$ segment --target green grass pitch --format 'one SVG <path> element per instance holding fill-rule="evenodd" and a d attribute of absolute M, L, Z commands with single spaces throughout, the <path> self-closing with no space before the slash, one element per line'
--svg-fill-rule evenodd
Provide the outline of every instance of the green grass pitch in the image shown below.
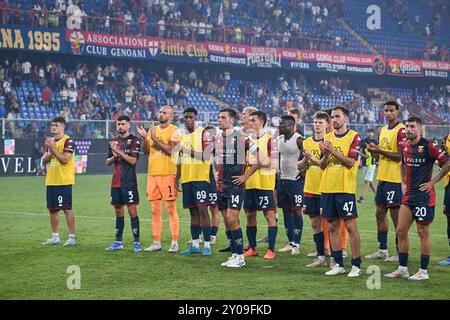
<path fill-rule="evenodd" d="M 113 208 L 109 205 L 110 175 L 96 176 L 77 176 L 73 192 L 73 205 L 76 221 L 79 246 L 70 248 L 56 247 L 45 247 L 40 244 L 50 236 L 50 225 L 45 203 L 44 177 L 0 178 L 0 259 L 1 263 L 0 284 L 0 299 L 271 299 L 447 299 L 450 295 L 450 267 L 440 267 L 436 263 L 449 255 L 446 231 L 446 221 L 442 211 L 443 192 L 442 181 L 437 187 L 438 203 L 434 222 L 431 227 L 433 249 L 429 268 L 430 280 L 418 283 L 401 280 L 388 281 L 381 278 L 380 289 L 369 290 L 366 284 L 371 275 L 365 272 L 371 264 L 380 266 L 382 275 L 396 269 L 398 264 L 379 261 L 373 262 L 363 259 L 363 276 L 353 279 L 343 276 L 329 277 L 323 275 L 327 268 L 308 269 L 304 266 L 312 260 L 305 255 L 315 250 L 309 220 L 305 217 L 300 256 L 280 253 L 275 261 L 265 261 L 260 257 L 247 259 L 247 266 L 240 269 L 221 268 L 220 263 L 226 260 L 228 254 L 215 251 L 227 244 L 222 221 L 219 228 L 218 243 L 213 248 L 213 257 L 185 256 L 167 253 L 170 242 L 170 235 L 167 216 L 164 212 L 163 251 L 137 254 L 132 251 L 132 238 L 129 219 L 125 220 L 124 242 L 125 250 L 117 252 L 107 252 L 103 250 L 114 241 L 115 222 Z M 373 195 L 371 193 L 365 204 L 358 204 L 359 219 L 358 223 L 362 244 L 362 256 L 374 252 L 377 248 Z M 141 224 L 141 243 L 144 248 L 151 243 L 150 208 L 145 196 L 145 175 L 139 175 L 139 188 L 142 201 L 138 208 Z M 410 232 L 410 272 L 414 273 L 418 270 L 420 254 L 417 234 L 414 224 Z M 182 250 L 188 246 L 183 243 L 190 238 L 189 223 L 189 213 L 182 209 L 180 199 L 178 205 L 180 220 L 180 244 Z M 67 286 L 67 268 L 72 265 L 79 266 L 81 274 L 81 289 L 69 290 Z M 277 249 L 287 244 L 280 210 L 280 215 Z M 258 238 L 264 236 L 267 230 L 263 216 L 259 214 Z M 64 217 L 61 213 L 61 231 L 62 241 L 67 240 L 67 229 Z M 394 246 L 394 236 L 389 232 L 389 245 L 392 253 Z M 241 211 L 241 219 L 245 233 L 245 215 Z M 362 180 L 360 172 L 358 195 L 362 189 Z M 346 258 L 346 268 L 350 271 L 350 258 Z M 264 252 L 267 245 L 263 244 L 258 247 Z"/>

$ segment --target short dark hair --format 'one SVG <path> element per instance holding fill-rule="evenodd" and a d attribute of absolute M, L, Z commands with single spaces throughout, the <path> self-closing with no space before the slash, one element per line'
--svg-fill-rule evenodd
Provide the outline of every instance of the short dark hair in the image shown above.
<path fill-rule="evenodd" d="M 375 132 L 373 128 L 371 128 L 366 132 Z"/>
<path fill-rule="evenodd" d="M 229 113 L 227 114 L 236 121 L 237 115 L 238 115 L 236 110 L 233 108 L 227 107 L 222 109 L 218 112 L 220 113 L 225 112 Z"/>
<path fill-rule="evenodd" d="M 420 125 L 422 125 L 422 121 L 419 117 L 413 116 L 412 116 L 408 118 L 406 122 L 415 122 Z"/>
<path fill-rule="evenodd" d="M 206 131 L 212 131 L 217 132 L 216 128 L 214 126 L 210 125 L 207 126 L 203 129 Z"/>
<path fill-rule="evenodd" d="M 290 113 L 297 115 L 300 119 L 301 116 L 301 113 L 299 109 L 297 108 L 292 108 L 287 112 Z"/>
<path fill-rule="evenodd" d="M 395 101 L 391 100 L 393 101 L 388 101 L 384 103 L 384 106 L 388 105 L 392 105 L 395 106 L 396 110 L 399 110 L 400 109 L 400 105 Z"/>
<path fill-rule="evenodd" d="M 266 114 L 262 111 L 255 111 L 251 113 L 250 116 L 256 116 L 259 120 L 263 121 L 263 127 L 265 126 L 267 122 L 267 118 Z"/>
<path fill-rule="evenodd" d="M 292 122 L 294 126 L 295 124 L 295 118 L 289 115 L 283 115 L 281 118 L 281 120 L 288 121 Z"/>
<path fill-rule="evenodd" d="M 332 109 L 327 109 L 323 111 L 326 112 L 329 116 L 330 118 L 331 116 Z"/>
<path fill-rule="evenodd" d="M 126 115 L 122 115 L 116 120 L 119 121 L 123 121 L 130 122 L 130 117 Z"/>
<path fill-rule="evenodd" d="M 187 108 L 183 111 L 183 114 L 185 114 L 189 112 L 194 113 L 196 117 L 198 114 L 198 112 L 196 108 L 192 107 L 189 107 Z"/>
<path fill-rule="evenodd" d="M 54 117 L 51 121 L 52 123 L 54 122 L 59 123 L 63 123 L 65 126 L 66 124 L 65 118 L 61 116 L 56 116 L 58 117 Z"/>
<path fill-rule="evenodd" d="M 328 112 L 324 111 L 319 111 L 314 114 L 313 119 L 322 119 L 328 121 L 326 122 L 330 122 L 330 116 Z"/>
<path fill-rule="evenodd" d="M 340 110 L 345 114 L 343 115 L 348 116 L 349 114 L 349 113 L 348 109 L 341 105 L 337 105 L 330 111 Z"/>

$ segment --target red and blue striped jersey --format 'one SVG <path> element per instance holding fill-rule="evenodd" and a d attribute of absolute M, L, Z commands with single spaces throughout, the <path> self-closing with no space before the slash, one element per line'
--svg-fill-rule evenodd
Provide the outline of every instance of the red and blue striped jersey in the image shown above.
<path fill-rule="evenodd" d="M 135 166 L 132 165 L 119 157 L 119 159 L 116 159 L 114 163 L 114 168 L 112 180 L 112 188 L 119 187 L 132 187 L 137 186 L 137 180 Z M 119 136 L 114 137 L 111 141 L 115 141 L 119 144 L 119 148 L 127 155 L 132 157 L 139 158 L 140 142 L 138 138 L 131 134 L 123 139 Z M 108 158 L 112 157 L 113 153 L 111 148 L 112 147 L 108 146 Z"/>
<path fill-rule="evenodd" d="M 419 190 L 421 184 L 429 182 L 432 178 L 434 164 L 437 160 L 441 168 L 448 160 L 448 158 L 444 151 L 430 141 L 422 137 L 417 144 L 411 145 L 411 141 L 405 141 L 402 147 L 402 164 L 405 169 L 406 191 L 403 197 L 402 203 L 404 204 L 418 206 L 436 206 L 436 194 L 434 188 L 428 193 Z"/>

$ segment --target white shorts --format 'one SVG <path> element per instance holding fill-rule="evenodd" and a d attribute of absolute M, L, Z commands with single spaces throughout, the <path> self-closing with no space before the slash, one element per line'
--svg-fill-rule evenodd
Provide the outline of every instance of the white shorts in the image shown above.
<path fill-rule="evenodd" d="M 365 181 L 368 181 L 373 182 L 374 176 L 376 169 L 376 165 L 373 164 L 370 168 L 367 169 L 365 176 Z"/>

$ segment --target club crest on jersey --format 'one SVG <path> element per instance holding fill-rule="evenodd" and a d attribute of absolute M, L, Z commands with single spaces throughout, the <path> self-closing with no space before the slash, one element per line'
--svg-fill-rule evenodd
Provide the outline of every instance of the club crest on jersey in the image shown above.
<path fill-rule="evenodd" d="M 131 139 L 128 139 L 127 142 L 128 145 L 131 145 L 132 141 Z"/>
<path fill-rule="evenodd" d="M 423 153 L 424 149 L 424 147 L 422 146 L 418 146 L 418 153 Z"/>

